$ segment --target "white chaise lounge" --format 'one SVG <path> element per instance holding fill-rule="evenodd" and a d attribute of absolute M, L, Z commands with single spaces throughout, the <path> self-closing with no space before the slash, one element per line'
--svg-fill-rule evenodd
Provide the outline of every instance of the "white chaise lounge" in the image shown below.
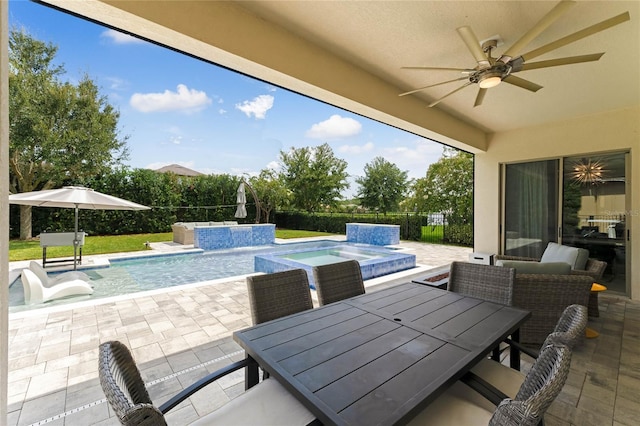
<path fill-rule="evenodd" d="M 81 280 L 86 282 L 90 282 L 90 278 L 86 273 L 79 271 L 72 271 L 64 272 L 50 276 L 49 276 L 44 268 L 40 264 L 35 261 L 30 261 L 29 268 L 40 280 L 45 288 L 50 288 L 55 285 L 74 280 Z"/>
<path fill-rule="evenodd" d="M 25 304 L 32 304 L 41 303 L 69 296 L 78 295 L 88 295 L 93 293 L 93 288 L 87 282 L 77 279 L 56 284 L 49 288 L 45 287 L 39 278 L 29 269 L 24 269 L 21 274 L 21 278 L 24 290 Z"/>

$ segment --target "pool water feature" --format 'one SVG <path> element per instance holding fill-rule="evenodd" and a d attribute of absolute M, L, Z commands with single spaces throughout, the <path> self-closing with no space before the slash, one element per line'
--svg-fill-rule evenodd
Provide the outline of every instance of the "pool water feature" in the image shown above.
<path fill-rule="evenodd" d="M 11 284 L 9 290 L 9 312 L 17 312 L 46 307 L 110 297 L 207 281 L 238 277 L 256 272 L 253 258 L 258 255 L 300 252 L 329 248 L 359 246 L 363 245 L 327 240 L 309 242 L 276 244 L 261 246 L 219 250 L 202 251 L 188 254 L 178 253 L 110 259 L 110 266 L 81 270 L 90 276 L 95 292 L 89 296 L 79 296 L 56 300 L 43 304 L 25 305 L 22 283 L 19 278 Z M 397 250 L 377 248 L 392 253 Z"/>
<path fill-rule="evenodd" d="M 366 280 L 409 269 L 416 267 L 416 256 L 412 254 L 406 254 L 380 247 L 369 246 L 340 244 L 333 247 L 300 250 L 284 253 L 278 253 L 260 254 L 255 256 L 255 272 L 272 273 L 297 268 L 305 269 L 309 278 L 310 286 L 315 289 L 315 285 L 312 268 L 316 266 L 350 260 L 357 260 L 360 265 L 363 279 Z"/>

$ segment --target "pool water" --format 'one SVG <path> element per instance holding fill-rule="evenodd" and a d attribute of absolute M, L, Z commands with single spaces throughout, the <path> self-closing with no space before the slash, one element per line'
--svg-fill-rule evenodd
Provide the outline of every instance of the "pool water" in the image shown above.
<path fill-rule="evenodd" d="M 359 250 L 356 252 L 337 249 L 332 249 L 318 250 L 306 252 L 293 253 L 280 256 L 281 258 L 293 260 L 310 266 L 317 266 L 345 261 L 347 259 L 362 261 L 373 259 L 377 259 L 383 257 L 380 253 L 374 252 L 368 252 L 363 250 Z"/>
<path fill-rule="evenodd" d="M 310 287 L 315 289 L 315 281 L 312 267 L 349 260 L 358 260 L 363 279 L 366 280 L 402 271 L 416 267 L 416 255 L 404 253 L 394 250 L 390 250 L 383 247 L 359 244 L 340 244 L 334 243 L 332 248 L 300 248 L 294 251 L 259 254 L 255 255 L 255 271 L 269 273 L 300 268 L 307 272 Z"/>
<path fill-rule="evenodd" d="M 51 301 L 43 304 L 25 305 L 22 283 L 19 278 L 9 288 L 9 311 L 14 312 L 121 295 L 165 288 L 199 282 L 246 275 L 256 272 L 254 259 L 256 255 L 273 254 L 285 252 L 292 256 L 291 251 L 299 250 L 320 249 L 339 246 L 363 246 L 360 244 L 325 240 L 311 242 L 279 244 L 231 249 L 205 251 L 188 254 L 172 254 L 120 259 L 111 259 L 109 267 L 82 270 L 90 276 L 94 291 L 93 295 L 77 296 Z M 383 249 L 394 253 L 394 249 Z"/>

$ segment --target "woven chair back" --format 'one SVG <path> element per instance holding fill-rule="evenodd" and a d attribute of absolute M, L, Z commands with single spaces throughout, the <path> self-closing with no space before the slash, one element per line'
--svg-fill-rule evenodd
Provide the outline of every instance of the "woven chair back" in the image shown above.
<path fill-rule="evenodd" d="M 150 425 L 165 426 L 166 422 L 163 415 L 153 404 L 146 389 L 145 384 L 129 350 L 125 345 L 117 341 L 108 341 L 99 346 L 99 377 L 101 386 L 106 397 L 121 423 L 126 426 L 145 426 Z"/>
<path fill-rule="evenodd" d="M 254 325 L 313 308 L 313 306 L 307 273 L 304 269 L 294 269 L 285 271 L 247 277 L 247 283 L 252 319 Z"/>
<path fill-rule="evenodd" d="M 452 262 L 451 264 L 449 277 L 448 290 L 469 296 L 509 306 L 513 304 L 513 288 L 515 280 L 515 269 L 497 266 L 477 264 L 465 262 Z"/>
<path fill-rule="evenodd" d="M 561 391 L 566 381 L 570 369 L 571 349 L 564 345 L 550 344 L 543 347 L 541 352 L 525 379 L 519 391 L 514 399 L 506 399 L 501 402 L 494 413 L 489 424 L 491 426 L 504 426 L 508 425 L 519 426 L 536 426 L 542 420 L 545 412 Z"/>
<path fill-rule="evenodd" d="M 558 334 L 562 340 L 555 340 L 573 349 L 577 343 L 581 341 L 585 334 L 588 318 L 588 308 L 582 305 L 574 304 L 567 307 L 563 312 L 555 327 L 553 334 Z"/>
<path fill-rule="evenodd" d="M 365 290 L 360 266 L 357 260 L 350 260 L 342 262 L 317 266 L 313 268 L 314 281 L 320 306 L 364 294 Z"/>

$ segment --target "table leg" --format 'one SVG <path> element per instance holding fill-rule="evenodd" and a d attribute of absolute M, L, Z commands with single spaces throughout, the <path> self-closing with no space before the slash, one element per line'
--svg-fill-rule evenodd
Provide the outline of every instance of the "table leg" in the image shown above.
<path fill-rule="evenodd" d="M 245 390 L 246 390 L 259 383 L 259 378 L 258 363 L 254 360 L 248 355 L 249 363 L 245 369 Z"/>
<path fill-rule="evenodd" d="M 516 370 L 520 371 L 520 350 L 514 345 L 510 345 L 510 367 Z M 511 334 L 511 339 L 519 344 L 519 329 Z"/>
<path fill-rule="evenodd" d="M 500 362 L 500 346 L 498 345 L 497 347 L 493 349 L 492 354 L 492 360 L 499 362 Z"/>

